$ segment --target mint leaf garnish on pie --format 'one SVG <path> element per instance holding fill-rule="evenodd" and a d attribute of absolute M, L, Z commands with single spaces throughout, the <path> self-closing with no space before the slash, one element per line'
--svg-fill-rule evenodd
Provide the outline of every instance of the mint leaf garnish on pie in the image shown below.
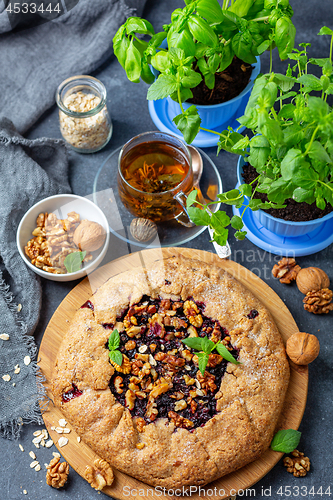
<path fill-rule="evenodd" d="M 240 364 L 228 350 L 220 341 L 215 343 L 206 337 L 192 337 L 181 340 L 184 344 L 193 349 L 200 351 L 197 355 L 199 360 L 199 370 L 204 377 L 204 373 L 209 360 L 209 355 L 215 348 L 221 357 L 222 356 L 225 360 L 235 364 Z"/>

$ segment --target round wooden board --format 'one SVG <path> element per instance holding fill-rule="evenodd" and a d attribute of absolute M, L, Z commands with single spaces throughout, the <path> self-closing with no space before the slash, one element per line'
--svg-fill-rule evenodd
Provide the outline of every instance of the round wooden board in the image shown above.
<path fill-rule="evenodd" d="M 161 258 L 180 254 L 186 257 L 193 258 L 222 267 L 235 277 L 263 302 L 270 311 L 278 327 L 285 343 L 291 334 L 299 330 L 291 314 L 283 302 L 269 286 L 249 270 L 230 260 L 222 260 L 215 254 L 204 251 L 182 248 L 156 249 L 144 250 L 113 261 L 94 272 L 80 283 L 69 293 L 56 310 L 45 331 L 39 351 L 39 365 L 46 379 L 45 385 L 50 399 L 49 383 L 56 356 L 64 335 L 75 312 L 90 296 L 96 289 L 110 277 L 138 266 L 148 267 L 153 266 L 155 261 Z M 269 449 L 257 460 L 235 472 L 221 478 L 201 489 L 201 493 L 195 491 L 190 498 L 197 500 L 204 495 L 202 489 L 206 489 L 206 495 L 213 500 L 223 499 L 251 486 L 267 474 L 280 459 L 282 454 Z M 308 368 L 291 364 L 291 376 L 283 410 L 278 427 L 282 429 L 292 428 L 297 429 L 301 421 L 306 403 L 308 383 Z M 127 475 L 115 470 L 115 481 L 111 487 L 106 487 L 103 492 L 117 499 L 139 500 L 143 497 L 152 499 L 158 495 L 152 487 Z M 87 465 L 92 465 L 96 455 L 84 442 L 78 442 L 76 433 L 72 430 L 67 436 L 70 442 L 59 450 L 68 463 L 82 476 Z M 51 430 L 51 426 L 58 426 L 58 420 L 64 416 L 50 401 L 47 411 L 43 413 L 44 422 L 56 446 L 60 435 Z M 164 493 L 163 498 L 176 500 L 180 497 L 179 492 L 168 491 Z"/>

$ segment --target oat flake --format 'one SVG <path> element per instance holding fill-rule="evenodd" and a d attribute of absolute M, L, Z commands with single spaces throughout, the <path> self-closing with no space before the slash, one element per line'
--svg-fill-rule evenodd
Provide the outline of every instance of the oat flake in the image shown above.
<path fill-rule="evenodd" d="M 30 356 L 25 356 L 24 359 L 24 364 L 27 366 L 30 364 L 31 360 Z"/>

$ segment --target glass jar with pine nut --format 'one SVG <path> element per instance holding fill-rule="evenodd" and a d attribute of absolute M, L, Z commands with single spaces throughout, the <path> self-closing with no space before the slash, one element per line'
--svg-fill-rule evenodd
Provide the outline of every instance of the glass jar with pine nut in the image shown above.
<path fill-rule="evenodd" d="M 56 101 L 59 108 L 59 114 L 60 130 L 64 139 L 71 148 L 78 152 L 85 153 L 93 153 L 103 148 L 108 142 L 112 135 L 112 123 L 107 109 L 106 102 L 107 95 L 105 87 L 102 82 L 95 78 L 87 75 L 79 75 L 67 79 L 59 85 L 56 94 Z"/>

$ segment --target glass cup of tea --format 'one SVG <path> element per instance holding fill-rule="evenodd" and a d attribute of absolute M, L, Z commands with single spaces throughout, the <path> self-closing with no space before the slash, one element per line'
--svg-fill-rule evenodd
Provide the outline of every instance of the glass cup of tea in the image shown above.
<path fill-rule="evenodd" d="M 173 135 L 157 131 L 141 133 L 127 142 L 120 151 L 118 162 L 118 187 L 120 199 L 124 205 L 134 216 L 151 220 L 157 223 L 173 219 L 188 227 L 194 226 L 188 215 L 186 208 L 186 197 L 191 191 L 193 187 L 193 176 L 191 155 L 185 143 Z"/>

